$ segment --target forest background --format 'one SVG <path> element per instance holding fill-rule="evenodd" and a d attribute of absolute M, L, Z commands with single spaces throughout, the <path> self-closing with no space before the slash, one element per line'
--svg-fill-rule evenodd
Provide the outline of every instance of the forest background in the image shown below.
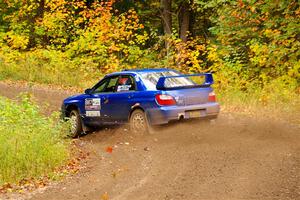
<path fill-rule="evenodd" d="M 95 83 L 106 73 L 127 69 L 138 68 L 171 68 L 187 73 L 213 72 L 215 81 L 214 87 L 224 111 L 266 114 L 300 123 L 300 20 L 300 9 L 298 0 L 138 0 L 109 0 L 105 1 L 97 0 L 0 0 L 0 79 L 21 80 L 40 83 L 81 88 L 91 87 Z"/>

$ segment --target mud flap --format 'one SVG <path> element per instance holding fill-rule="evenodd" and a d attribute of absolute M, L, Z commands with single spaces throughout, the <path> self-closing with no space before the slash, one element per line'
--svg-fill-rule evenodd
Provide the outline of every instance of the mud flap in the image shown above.
<path fill-rule="evenodd" d="M 146 116 L 150 125 L 156 125 L 167 124 L 168 122 L 169 121 L 165 119 L 167 118 L 158 110 L 153 110 L 149 109 L 152 111 L 147 110 L 146 112 Z"/>
<path fill-rule="evenodd" d="M 81 134 L 86 134 L 92 130 L 91 128 L 85 125 L 83 118 L 83 116 L 81 116 L 80 119 L 81 119 L 82 129 L 83 133 Z"/>
<path fill-rule="evenodd" d="M 156 132 L 154 128 L 152 122 L 151 124 L 151 119 L 149 114 L 150 113 L 146 111 L 145 115 L 147 122 L 147 130 L 149 134 L 154 134 Z"/>

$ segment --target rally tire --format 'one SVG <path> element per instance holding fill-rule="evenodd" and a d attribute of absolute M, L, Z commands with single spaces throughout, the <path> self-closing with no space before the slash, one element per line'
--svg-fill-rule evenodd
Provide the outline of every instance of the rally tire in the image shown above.
<path fill-rule="evenodd" d="M 129 123 L 131 132 L 133 132 L 135 134 L 144 134 L 149 133 L 150 127 L 150 126 L 147 119 L 146 115 L 144 111 L 140 109 L 136 109 L 131 113 Z"/>
<path fill-rule="evenodd" d="M 78 111 L 76 110 L 72 110 L 70 113 L 69 119 L 70 121 L 70 125 L 69 136 L 74 138 L 79 136 L 81 135 L 83 131 L 81 118 Z"/>

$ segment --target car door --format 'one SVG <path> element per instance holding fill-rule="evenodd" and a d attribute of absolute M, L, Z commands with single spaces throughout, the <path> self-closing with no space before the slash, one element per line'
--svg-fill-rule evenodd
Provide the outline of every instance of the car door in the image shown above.
<path fill-rule="evenodd" d="M 129 113 L 130 115 L 131 108 L 136 102 L 136 83 L 134 77 L 130 75 L 121 75 L 118 80 L 116 85 L 115 92 L 108 96 L 108 103 L 109 107 L 113 108 L 111 112 L 111 116 L 113 121 L 118 122 L 126 122 L 128 119 Z"/>
<path fill-rule="evenodd" d="M 91 94 L 86 98 L 84 104 L 86 121 L 90 124 L 97 125 L 113 122 L 113 117 L 112 119 L 113 112 L 113 108 L 110 106 L 109 101 L 110 97 L 115 91 L 117 81 L 119 77 L 117 76 L 111 76 L 106 78 L 105 78 L 92 88 Z"/>

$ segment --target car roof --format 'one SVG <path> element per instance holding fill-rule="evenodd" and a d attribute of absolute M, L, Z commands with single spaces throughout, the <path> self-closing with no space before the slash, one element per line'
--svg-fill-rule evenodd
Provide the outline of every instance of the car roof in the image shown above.
<path fill-rule="evenodd" d="M 139 74 L 153 72 L 157 72 L 172 71 L 176 71 L 172 69 L 162 68 L 148 68 L 146 69 L 138 69 L 124 70 L 120 72 L 116 72 L 106 75 L 109 76 L 117 75 L 128 74 Z"/>

